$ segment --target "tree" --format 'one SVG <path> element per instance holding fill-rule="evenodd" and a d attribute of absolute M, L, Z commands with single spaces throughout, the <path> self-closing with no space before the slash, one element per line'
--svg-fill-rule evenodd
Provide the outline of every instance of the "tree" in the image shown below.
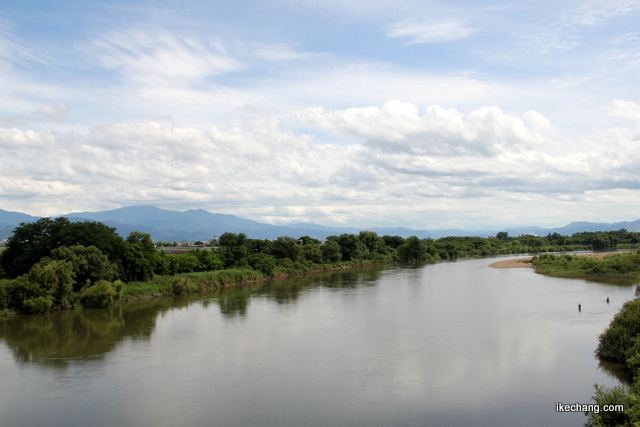
<path fill-rule="evenodd" d="M 382 237 L 385 246 L 395 249 L 396 249 L 400 246 L 405 243 L 405 239 L 400 236 L 394 236 L 386 235 Z"/>
<path fill-rule="evenodd" d="M 353 260 L 360 259 L 363 252 L 364 252 L 365 248 L 356 235 L 346 233 L 339 236 L 337 241 L 340 246 L 343 261 L 349 261 Z"/>
<path fill-rule="evenodd" d="M 412 236 L 407 239 L 405 243 L 398 248 L 398 255 L 401 261 L 408 262 L 415 261 L 419 261 L 429 259 L 430 257 L 427 251 L 427 246 L 425 241 L 420 239 L 416 236 Z"/>
<path fill-rule="evenodd" d="M 8 291 L 10 298 L 10 305 L 20 311 L 35 314 L 48 312 L 53 306 L 62 307 L 69 305 L 69 297 L 73 290 L 74 279 L 73 274 L 73 267 L 70 262 L 62 260 L 52 260 L 45 258 L 40 262 L 36 263 L 27 274 L 21 276 L 12 282 Z"/>
<path fill-rule="evenodd" d="M 323 260 L 328 263 L 338 262 L 342 259 L 342 255 L 340 245 L 335 240 L 331 240 L 327 239 L 325 243 L 321 245 L 320 250 L 321 248 Z"/>
<path fill-rule="evenodd" d="M 123 239 L 116 233 L 115 229 L 98 222 L 89 221 L 85 222 L 71 222 L 66 218 L 61 217 L 56 219 L 42 218 L 32 223 L 23 223 L 13 231 L 13 235 L 7 240 L 7 247 L 0 257 L 0 265 L 8 277 L 13 278 L 26 274 L 41 258 L 48 256 L 52 250 L 64 246 L 80 245 L 85 246 L 95 246 L 112 261 L 117 263 L 123 251 L 124 245 Z"/>
<path fill-rule="evenodd" d="M 154 271 L 157 260 L 159 256 L 149 234 L 136 232 L 131 232 L 124 244 L 124 250 L 121 258 L 123 271 L 122 275 L 125 282 L 134 281 L 147 281 L 153 278 Z"/>
<path fill-rule="evenodd" d="M 501 231 L 497 233 L 496 238 L 500 240 L 504 241 L 508 240 L 509 237 L 508 232 L 504 231 Z"/>
<path fill-rule="evenodd" d="M 609 236 L 605 233 L 599 232 L 601 233 L 596 233 L 593 237 L 591 241 L 592 246 L 594 250 L 604 250 L 608 249 L 613 246 Z"/>
<path fill-rule="evenodd" d="M 247 264 L 247 258 L 249 254 L 249 241 L 244 233 L 240 233 L 238 234 L 226 232 L 220 236 L 219 242 L 223 252 L 224 264 L 225 268 L 233 266 L 240 267 Z"/>
<path fill-rule="evenodd" d="M 298 244 L 301 246 L 302 256 L 304 259 L 316 264 L 321 264 L 322 262 L 323 254 L 321 248 L 321 241 L 317 239 L 313 238 L 309 236 L 303 236 L 298 239 Z"/>
<path fill-rule="evenodd" d="M 360 231 L 358 238 L 361 243 L 365 246 L 366 250 L 372 253 L 385 253 L 387 252 L 384 244 L 384 240 L 378 236 L 376 232 L 370 231 Z"/>
<path fill-rule="evenodd" d="M 13 234 L 7 241 L 6 249 L 2 253 L 0 260 L 0 264 L 8 277 L 13 278 L 26 274 L 41 258 L 48 256 L 51 250 L 62 245 L 62 234 L 61 230 L 66 227 L 70 226 L 69 220 L 65 218 L 58 218 L 54 220 L 47 218 L 43 218 L 33 223 L 22 223 L 14 230 Z"/>
<path fill-rule="evenodd" d="M 100 280 L 113 281 L 117 275 L 117 271 L 116 267 L 99 249 L 94 246 L 87 246 L 78 245 L 74 246 L 62 246 L 51 251 L 50 258 L 54 260 L 63 260 L 71 263 L 75 277 L 74 292 L 79 292 L 86 286 L 91 286 Z"/>
<path fill-rule="evenodd" d="M 277 257 L 282 258 L 288 258 L 292 260 L 290 261 L 296 262 L 299 260 L 302 249 L 300 245 L 298 244 L 298 240 L 290 237 L 279 237 L 274 241 L 272 249 L 272 253 Z"/>

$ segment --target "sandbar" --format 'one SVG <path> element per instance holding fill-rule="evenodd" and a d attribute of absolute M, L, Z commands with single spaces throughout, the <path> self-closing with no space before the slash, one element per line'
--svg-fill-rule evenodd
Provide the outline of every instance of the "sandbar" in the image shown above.
<path fill-rule="evenodd" d="M 524 262 L 532 259 L 533 257 L 529 257 L 516 259 L 512 259 L 495 262 L 489 265 L 489 267 L 494 268 L 533 268 L 533 264 Z"/>

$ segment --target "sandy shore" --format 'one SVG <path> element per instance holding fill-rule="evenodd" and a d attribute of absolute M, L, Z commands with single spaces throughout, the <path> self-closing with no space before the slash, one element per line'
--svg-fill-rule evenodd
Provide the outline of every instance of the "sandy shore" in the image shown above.
<path fill-rule="evenodd" d="M 530 263 L 526 263 L 522 261 L 527 261 L 532 259 L 531 255 L 530 257 L 515 259 L 505 260 L 493 263 L 488 266 L 494 268 L 531 268 L 534 266 Z"/>
<path fill-rule="evenodd" d="M 489 267 L 494 268 L 531 268 L 534 266 L 530 263 L 526 263 L 522 261 L 527 261 L 532 259 L 531 255 L 529 257 L 513 259 L 501 261 L 490 264 Z M 607 255 L 612 255 L 612 253 L 599 253 L 597 254 L 581 254 L 578 256 L 601 258 Z"/>

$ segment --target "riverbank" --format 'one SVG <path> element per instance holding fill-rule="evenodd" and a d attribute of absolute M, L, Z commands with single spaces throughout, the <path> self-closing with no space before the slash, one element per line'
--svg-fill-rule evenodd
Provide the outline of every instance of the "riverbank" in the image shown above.
<path fill-rule="evenodd" d="M 494 268 L 502 269 L 503 268 L 533 268 L 533 265 L 529 261 L 534 257 L 530 256 L 530 257 L 515 259 L 506 260 L 495 262 L 489 265 L 489 267 Z"/>
<path fill-rule="evenodd" d="M 170 276 L 157 276 L 146 282 L 132 282 L 124 285 L 121 301 L 126 302 L 152 298 L 192 294 L 205 291 L 230 287 L 250 285 L 266 281 L 310 274 L 387 264 L 392 264 L 392 262 L 377 262 L 370 260 L 361 260 L 357 261 L 343 262 L 331 264 L 316 265 L 308 269 L 292 270 L 285 272 L 280 272 L 271 276 L 266 275 L 259 271 L 249 268 L 227 269 L 202 272 L 186 273 Z"/>
<path fill-rule="evenodd" d="M 534 256 L 525 257 L 516 259 L 512 259 L 495 262 L 489 265 L 489 267 L 494 268 L 534 268 L 534 264 L 531 262 Z M 569 255 L 572 256 L 601 259 L 607 256 L 612 255 L 617 255 L 617 253 L 598 253 L 596 254 L 589 254 Z"/>
<path fill-rule="evenodd" d="M 640 280 L 640 252 L 635 252 L 584 254 L 575 255 L 563 254 L 546 254 L 523 258 L 506 260 L 493 263 L 488 266 L 492 268 L 534 268 L 537 273 L 555 277 L 608 280 Z"/>

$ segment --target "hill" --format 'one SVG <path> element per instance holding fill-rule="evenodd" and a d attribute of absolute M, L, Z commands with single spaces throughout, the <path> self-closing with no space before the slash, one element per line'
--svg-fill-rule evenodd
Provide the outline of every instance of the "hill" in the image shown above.
<path fill-rule="evenodd" d="M 608 223 L 574 222 L 562 227 L 553 228 L 527 227 L 508 228 L 501 230 L 484 230 L 474 231 L 454 229 L 415 230 L 402 227 L 375 227 L 371 228 L 341 227 L 331 227 L 308 223 L 298 223 L 285 226 L 272 225 L 250 220 L 227 214 L 211 213 L 201 209 L 182 211 L 165 210 L 150 206 L 132 206 L 107 211 L 71 213 L 63 215 L 74 221 L 92 220 L 102 222 L 117 229 L 120 235 L 127 236 L 132 230 L 151 234 L 153 240 L 176 241 L 190 241 L 211 239 L 226 232 L 245 233 L 251 238 L 272 239 L 281 236 L 299 237 L 307 235 L 316 238 L 323 239 L 330 235 L 339 235 L 345 233 L 355 234 L 364 229 L 374 231 L 381 235 L 396 235 L 407 237 L 414 235 L 423 238 L 439 238 L 449 236 L 475 236 L 484 237 L 495 236 L 498 231 L 506 231 L 512 236 L 527 234 L 543 236 L 554 232 L 565 235 L 571 235 L 578 232 L 611 231 L 623 228 L 629 231 L 640 231 L 640 221 Z M 0 239 L 8 238 L 16 226 L 23 222 L 33 222 L 40 218 L 22 213 L 0 210 Z"/>

